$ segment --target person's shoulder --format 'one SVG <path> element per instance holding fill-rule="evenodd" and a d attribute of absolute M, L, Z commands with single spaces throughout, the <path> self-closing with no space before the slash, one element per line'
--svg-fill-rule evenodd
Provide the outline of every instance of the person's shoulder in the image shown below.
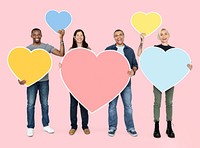
<path fill-rule="evenodd" d="M 126 49 L 123 51 L 128 52 L 132 54 L 134 53 L 133 47 L 132 49 L 130 46 L 129 46 L 125 44 L 124 46 L 126 46 L 124 48 Z"/>
<path fill-rule="evenodd" d="M 169 48 L 176 48 L 173 46 L 169 45 Z"/>
<path fill-rule="evenodd" d="M 129 50 L 133 50 L 131 47 L 125 44 L 125 46 L 124 44 L 125 48 L 127 48 Z"/>
<path fill-rule="evenodd" d="M 27 46 L 25 47 L 29 49 L 30 49 L 34 46 L 31 44 Z"/>
<path fill-rule="evenodd" d="M 154 45 L 154 47 L 161 47 L 163 45 L 161 44 L 157 44 L 159 45 Z"/>
<path fill-rule="evenodd" d="M 45 49 L 54 49 L 54 46 L 51 45 L 47 43 L 41 43 L 41 45 L 40 46 Z"/>
<path fill-rule="evenodd" d="M 41 46 L 46 46 L 44 47 L 49 46 L 53 46 L 47 43 L 41 43 Z"/>
<path fill-rule="evenodd" d="M 109 46 L 104 50 L 111 50 L 116 48 L 115 44 Z"/>

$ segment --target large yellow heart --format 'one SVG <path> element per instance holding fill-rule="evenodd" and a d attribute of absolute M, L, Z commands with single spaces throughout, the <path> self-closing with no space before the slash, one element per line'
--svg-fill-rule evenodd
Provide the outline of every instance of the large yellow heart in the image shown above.
<path fill-rule="evenodd" d="M 147 36 L 151 34 L 158 28 L 159 28 L 162 22 L 162 18 L 161 17 L 158 13 L 154 12 L 147 13 L 141 12 L 136 12 L 138 13 L 134 13 L 131 18 L 131 24 L 135 29 L 137 32 L 141 33 L 145 33 L 146 35 Z"/>
<path fill-rule="evenodd" d="M 52 59 L 48 52 L 43 49 L 36 49 L 32 51 L 24 47 L 17 47 L 13 49 L 12 49 L 9 54 L 8 57 L 8 64 L 11 70 L 14 74 L 19 80 L 26 80 L 26 84 L 25 84 L 27 87 L 33 84 L 39 80 L 49 72 L 51 68 L 52 64 Z"/>

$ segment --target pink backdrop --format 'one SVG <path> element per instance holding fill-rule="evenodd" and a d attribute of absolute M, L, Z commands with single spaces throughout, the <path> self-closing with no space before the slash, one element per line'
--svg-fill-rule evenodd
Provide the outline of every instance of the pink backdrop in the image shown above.
<path fill-rule="evenodd" d="M 71 146 L 76 147 L 86 146 L 91 147 L 100 146 L 115 147 L 138 147 L 143 148 L 147 147 L 164 148 L 189 148 L 187 147 L 197 148 L 200 146 L 199 137 L 200 130 L 199 107 L 200 102 L 198 94 L 199 70 L 199 52 L 197 48 L 199 41 L 199 25 L 200 27 L 198 0 L 182 1 L 158 1 L 134 0 L 130 1 L 126 0 L 120 2 L 103 0 L 101 1 L 93 1 L 89 0 L 81 1 L 76 0 L 72 1 L 65 0 L 49 1 L 38 1 L 40 0 L 28 1 L 22 0 L 16 1 L 6 0 L 1 4 L 0 8 L 1 28 L 1 43 L 0 66 L 1 70 L 0 79 L 1 98 L 0 109 L 0 115 L 1 119 L 0 126 L 0 147 L 14 147 L 16 146 L 33 148 L 37 146 L 54 147 L 67 147 Z M 131 27 L 130 20 L 132 14 L 138 11 L 148 12 L 153 11 L 157 12 L 163 17 L 163 24 L 160 26 L 166 28 L 170 31 L 171 35 L 170 41 L 171 45 L 184 49 L 191 57 L 194 67 L 190 74 L 180 83 L 175 87 L 174 104 L 173 127 L 176 135 L 176 139 L 169 139 L 165 133 L 166 128 L 165 115 L 165 106 L 163 98 L 161 112 L 161 130 L 162 138 L 158 139 L 153 138 L 152 134 L 153 130 L 153 114 L 152 110 L 153 100 L 152 86 L 139 70 L 136 76 L 132 78 L 134 119 L 137 131 L 139 135 L 137 138 L 132 137 L 126 133 L 123 118 L 123 108 L 121 99 L 118 104 L 119 121 L 118 128 L 115 138 L 111 138 L 107 136 L 107 131 L 108 127 L 107 122 L 107 106 L 103 108 L 94 114 L 90 115 L 90 120 L 89 124 L 91 131 L 90 135 L 86 136 L 81 129 L 80 112 L 79 115 L 79 128 L 77 132 L 74 136 L 69 136 L 68 131 L 70 129 L 69 114 L 69 94 L 66 89 L 60 78 L 58 64 L 62 59 L 52 55 L 54 63 L 50 73 L 50 95 L 49 100 L 51 125 L 55 130 L 55 134 L 49 135 L 42 131 L 41 114 L 39 100 L 36 103 L 36 111 L 35 115 L 36 121 L 35 134 L 33 138 L 26 137 L 26 88 L 18 84 L 17 80 L 10 71 L 7 65 L 7 57 L 8 53 L 13 47 L 29 45 L 32 41 L 30 37 L 30 32 L 32 28 L 37 27 L 41 28 L 43 32 L 43 42 L 50 43 L 59 49 L 59 37 L 47 25 L 45 21 L 45 16 L 46 12 L 53 9 L 58 11 L 67 10 L 72 14 L 73 21 L 70 27 L 66 31 L 64 39 L 67 50 L 71 46 L 73 33 L 77 28 L 81 28 L 85 31 L 89 45 L 93 49 L 95 53 L 98 53 L 114 42 L 113 37 L 113 31 L 120 27 L 125 33 L 125 43 L 133 48 L 136 53 L 139 42 L 139 34 Z M 157 31 L 145 39 L 145 47 L 160 43 L 156 37 Z"/>

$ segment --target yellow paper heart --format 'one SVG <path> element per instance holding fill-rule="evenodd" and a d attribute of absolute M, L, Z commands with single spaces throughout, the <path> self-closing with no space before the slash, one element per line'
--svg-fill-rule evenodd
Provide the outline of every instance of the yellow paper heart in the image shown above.
<path fill-rule="evenodd" d="M 141 12 L 136 12 L 138 13 L 134 13 L 131 18 L 131 24 L 135 29 L 137 32 L 141 33 L 145 33 L 146 35 L 147 36 L 151 34 L 158 28 L 159 28 L 162 22 L 162 18 L 161 17 L 158 13 L 154 12 L 147 13 Z"/>
<path fill-rule="evenodd" d="M 36 49 L 32 51 L 24 47 L 17 47 L 13 49 L 12 49 L 9 54 L 8 57 L 8 64 L 11 70 L 14 74 L 19 80 L 26 80 L 26 84 L 25 84 L 27 87 L 33 84 L 39 80 L 44 76 L 50 71 L 52 65 L 52 61 L 51 57 L 48 52 L 43 49 Z"/>

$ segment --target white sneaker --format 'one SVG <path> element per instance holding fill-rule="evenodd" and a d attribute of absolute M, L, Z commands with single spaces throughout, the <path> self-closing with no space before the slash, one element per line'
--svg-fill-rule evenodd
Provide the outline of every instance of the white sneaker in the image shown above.
<path fill-rule="evenodd" d="M 28 128 L 27 131 L 27 135 L 28 137 L 32 137 L 34 134 L 34 129 L 32 128 Z"/>
<path fill-rule="evenodd" d="M 47 126 L 43 127 L 43 129 L 46 133 L 47 132 L 51 134 L 54 133 L 54 128 L 53 130 L 50 126 Z"/>

